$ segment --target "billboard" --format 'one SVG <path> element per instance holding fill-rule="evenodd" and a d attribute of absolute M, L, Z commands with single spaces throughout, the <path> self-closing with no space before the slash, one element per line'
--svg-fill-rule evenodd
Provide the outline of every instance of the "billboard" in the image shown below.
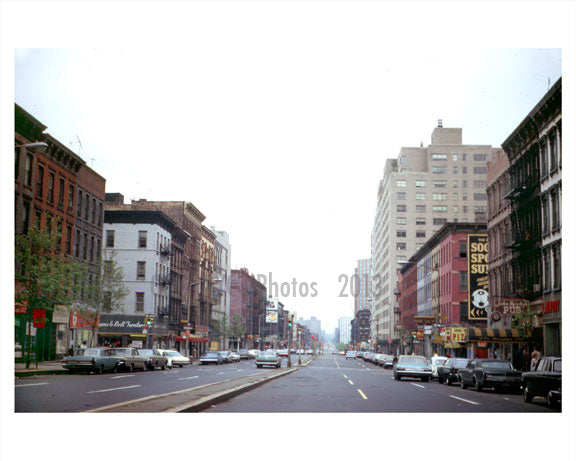
<path fill-rule="evenodd" d="M 269 298 L 267 299 L 266 310 L 266 323 L 277 323 L 278 321 L 278 298 Z"/>
<path fill-rule="evenodd" d="M 468 319 L 471 321 L 487 321 L 487 308 L 489 304 L 488 279 L 488 242 L 486 234 L 468 234 Z"/>

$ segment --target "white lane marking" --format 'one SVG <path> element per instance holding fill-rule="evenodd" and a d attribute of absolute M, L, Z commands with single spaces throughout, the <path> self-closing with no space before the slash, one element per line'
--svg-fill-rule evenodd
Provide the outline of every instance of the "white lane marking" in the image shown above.
<path fill-rule="evenodd" d="M 359 389 L 357 389 L 359 393 L 360 393 L 363 398 L 363 399 L 367 399 L 366 395 Z"/>
<path fill-rule="evenodd" d="M 130 386 L 117 388 L 108 389 L 93 391 L 89 391 L 87 392 L 88 394 L 93 393 L 107 392 L 111 391 L 127 389 L 139 387 L 141 387 L 141 385 L 134 385 Z"/>
<path fill-rule="evenodd" d="M 425 386 L 419 385 L 421 384 L 411 383 L 413 385 L 421 388 L 425 388 Z"/>
<path fill-rule="evenodd" d="M 50 383 L 34 383 L 32 384 L 25 384 L 15 385 L 15 387 L 24 387 L 33 386 L 46 385 Z"/>
<path fill-rule="evenodd" d="M 351 385 L 355 384 L 350 380 L 348 380 Z"/>
<path fill-rule="evenodd" d="M 479 403 L 472 401 L 461 398 L 453 395 L 449 395 L 449 397 L 451 397 L 455 399 L 463 401 L 474 405 L 479 405 Z"/>
<path fill-rule="evenodd" d="M 220 372 L 218 373 L 219 375 L 224 374 L 224 372 Z"/>
<path fill-rule="evenodd" d="M 185 380 L 198 378 L 200 376 L 191 376 L 193 377 L 178 378 L 178 380 Z"/>
<path fill-rule="evenodd" d="M 179 373 L 179 371 L 165 371 L 162 373 L 166 374 Z"/>
<path fill-rule="evenodd" d="M 344 377 L 347 378 L 347 376 L 343 374 Z"/>
<path fill-rule="evenodd" d="M 129 377 L 133 377 L 136 375 L 124 375 L 120 376 L 110 377 L 110 379 L 119 379 Z"/>

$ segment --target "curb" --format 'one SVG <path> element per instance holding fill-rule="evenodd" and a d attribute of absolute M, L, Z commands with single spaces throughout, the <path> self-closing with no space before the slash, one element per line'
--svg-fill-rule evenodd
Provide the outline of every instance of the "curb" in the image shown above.
<path fill-rule="evenodd" d="M 40 375 L 63 374 L 69 374 L 69 371 L 64 369 L 65 370 L 43 370 L 15 371 L 15 377 L 21 378 L 23 377 Z"/>

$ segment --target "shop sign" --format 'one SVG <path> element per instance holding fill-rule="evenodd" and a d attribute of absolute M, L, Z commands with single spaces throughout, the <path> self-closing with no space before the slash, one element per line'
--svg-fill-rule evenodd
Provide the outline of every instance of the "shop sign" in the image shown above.
<path fill-rule="evenodd" d="M 485 341 L 478 341 L 477 343 L 477 347 L 480 348 L 486 348 L 487 346 L 487 342 Z"/>
<path fill-rule="evenodd" d="M 278 321 L 278 305 L 279 303 L 278 298 L 270 298 L 267 300 L 266 309 L 266 323 L 277 323 Z"/>
<path fill-rule="evenodd" d="M 416 336 L 418 340 L 422 340 L 424 335 L 424 333 L 422 329 L 419 329 L 417 332 L 417 336 Z"/>
<path fill-rule="evenodd" d="M 518 298 L 497 298 L 493 303 L 493 311 L 499 312 L 503 314 L 517 314 L 527 310 L 529 306 L 529 300 Z"/>
<path fill-rule="evenodd" d="M 45 328 L 46 315 L 46 311 L 45 309 L 35 308 L 37 309 L 33 309 L 33 326 L 36 328 Z"/>
<path fill-rule="evenodd" d="M 467 341 L 466 340 L 466 328 L 462 327 L 454 327 L 450 328 L 449 340 L 454 343 Z"/>
<path fill-rule="evenodd" d="M 139 340 L 135 341 L 132 341 L 132 347 L 137 348 L 142 348 L 143 342 Z"/>
<path fill-rule="evenodd" d="M 26 299 L 15 302 L 15 314 L 26 314 L 28 307 L 28 301 L 29 300 Z"/>
<path fill-rule="evenodd" d="M 72 310 L 70 316 L 70 329 L 91 329 L 95 328 L 98 324 L 98 313 L 83 312 L 76 310 Z"/>
<path fill-rule="evenodd" d="M 470 321 L 487 320 L 487 308 L 489 304 L 488 279 L 488 243 L 486 234 L 468 234 L 468 317 Z"/>
<path fill-rule="evenodd" d="M 70 307 L 67 305 L 55 304 L 53 313 L 52 318 L 52 323 L 63 323 L 65 324 L 69 322 L 70 312 Z"/>
<path fill-rule="evenodd" d="M 144 320 L 144 316 L 121 315 L 105 314 L 101 314 L 99 322 L 99 332 L 115 333 L 138 334 L 146 331 Z"/>

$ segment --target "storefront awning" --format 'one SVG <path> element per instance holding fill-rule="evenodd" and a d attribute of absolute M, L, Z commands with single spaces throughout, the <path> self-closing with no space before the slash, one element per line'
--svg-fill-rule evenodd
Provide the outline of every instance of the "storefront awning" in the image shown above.
<path fill-rule="evenodd" d="M 520 342 L 522 337 L 519 329 L 508 329 L 476 328 L 468 328 L 468 340 L 473 341 L 481 341 L 504 342 Z"/>
<path fill-rule="evenodd" d="M 174 339 L 176 341 L 185 341 L 203 343 L 207 343 L 209 342 L 209 338 L 205 337 L 183 336 L 175 336 Z"/>

